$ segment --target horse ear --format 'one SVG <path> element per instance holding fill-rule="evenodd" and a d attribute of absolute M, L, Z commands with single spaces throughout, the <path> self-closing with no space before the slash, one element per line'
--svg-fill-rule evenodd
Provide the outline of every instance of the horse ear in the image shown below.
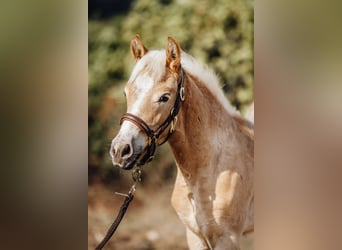
<path fill-rule="evenodd" d="M 135 60 L 136 61 L 137 61 L 143 57 L 148 51 L 143 44 L 140 39 L 140 37 L 137 33 L 131 41 L 130 46 L 130 50 L 132 55 Z"/>
<path fill-rule="evenodd" d="M 166 66 L 171 69 L 172 72 L 178 73 L 181 65 L 181 50 L 179 45 L 177 41 L 171 37 L 168 37 L 168 41 L 166 47 Z"/>

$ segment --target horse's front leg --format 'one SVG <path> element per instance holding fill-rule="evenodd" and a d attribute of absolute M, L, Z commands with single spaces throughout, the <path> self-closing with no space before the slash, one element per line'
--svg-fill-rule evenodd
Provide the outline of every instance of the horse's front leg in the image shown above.
<path fill-rule="evenodd" d="M 200 238 L 197 234 L 194 233 L 189 229 L 186 230 L 187 236 L 187 242 L 190 250 L 240 250 L 239 243 L 239 239 L 231 234 L 227 235 L 224 235 L 217 239 L 217 241 L 209 243 L 207 244 L 204 239 Z"/>
<path fill-rule="evenodd" d="M 214 248 L 212 249 L 217 250 L 240 250 L 239 243 L 239 238 L 232 234 L 225 234 L 227 235 L 222 235 L 217 241 Z"/>
<path fill-rule="evenodd" d="M 190 250 L 208 250 L 210 249 L 207 245 L 199 236 L 194 233 L 189 229 L 187 228 L 186 230 L 187 242 Z"/>

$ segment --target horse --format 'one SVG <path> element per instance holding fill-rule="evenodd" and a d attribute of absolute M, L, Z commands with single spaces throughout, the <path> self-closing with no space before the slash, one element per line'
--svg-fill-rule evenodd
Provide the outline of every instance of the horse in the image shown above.
<path fill-rule="evenodd" d="M 253 231 L 254 201 L 253 180 L 254 158 L 254 133 L 253 124 L 242 117 L 226 98 L 221 90 L 218 78 L 213 70 L 197 61 L 182 50 L 178 42 L 173 37 L 168 37 L 165 50 L 148 50 L 143 44 L 140 38 L 137 34 L 130 43 L 130 51 L 136 62 L 130 77 L 124 89 L 127 103 L 127 113 L 122 116 L 120 130 L 112 142 L 110 150 L 113 165 L 123 169 L 130 169 L 137 165 L 143 165 L 152 159 L 157 146 L 167 141 L 173 153 L 177 168 L 177 175 L 171 199 L 171 203 L 180 219 L 186 227 L 186 237 L 189 249 L 226 249 L 233 250 L 240 249 L 239 242 L 242 234 Z"/>

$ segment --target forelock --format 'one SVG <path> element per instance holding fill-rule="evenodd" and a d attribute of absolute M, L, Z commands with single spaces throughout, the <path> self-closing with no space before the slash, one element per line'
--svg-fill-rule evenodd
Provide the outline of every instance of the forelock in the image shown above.
<path fill-rule="evenodd" d="M 153 50 L 155 51 L 150 51 L 137 62 L 129 79 L 129 82 L 134 82 L 136 78 L 140 75 L 144 75 L 146 74 L 148 75 L 156 81 L 159 81 L 165 74 L 165 64 L 166 60 L 165 51 L 163 50 Z"/>

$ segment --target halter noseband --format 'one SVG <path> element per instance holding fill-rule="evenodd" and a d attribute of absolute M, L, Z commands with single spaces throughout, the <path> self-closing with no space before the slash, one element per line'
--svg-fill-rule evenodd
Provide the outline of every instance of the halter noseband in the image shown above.
<path fill-rule="evenodd" d="M 144 132 L 147 137 L 147 145 L 144 151 L 145 153 L 138 155 L 134 161 L 136 161 L 138 166 L 144 165 L 145 164 L 153 159 L 156 147 L 165 143 L 170 137 L 174 131 L 174 120 L 177 119 L 177 115 L 181 106 L 181 102 L 185 100 L 184 89 L 184 72 L 181 68 L 181 77 L 177 87 L 177 96 L 173 107 L 169 115 L 166 119 L 156 130 L 152 130 L 147 124 L 146 122 L 137 116 L 129 113 L 123 115 L 120 120 L 120 125 L 126 120 L 131 122 L 135 125 L 142 131 Z M 157 144 L 156 141 L 169 125 L 171 125 L 171 127 L 168 134 L 162 143 Z"/>

